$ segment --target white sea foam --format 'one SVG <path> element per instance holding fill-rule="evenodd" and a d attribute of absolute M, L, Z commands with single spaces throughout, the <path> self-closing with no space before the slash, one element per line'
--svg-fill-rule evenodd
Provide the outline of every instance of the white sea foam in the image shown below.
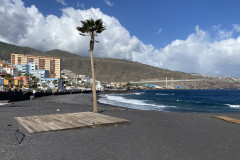
<path fill-rule="evenodd" d="M 141 95 L 145 93 L 143 92 L 140 92 L 136 93 L 133 94 L 137 95 Z"/>
<path fill-rule="evenodd" d="M 227 104 L 229 107 L 234 108 L 240 108 L 240 105 L 235 105 Z"/>
<path fill-rule="evenodd" d="M 105 95 L 100 97 L 103 97 L 98 100 L 101 103 L 108 104 L 112 105 L 117 106 L 128 108 L 143 110 L 162 110 L 167 107 L 174 107 L 172 106 L 158 105 L 150 102 L 150 101 L 145 100 L 129 99 L 116 95 Z"/>
<path fill-rule="evenodd" d="M 146 103 L 146 101 L 142 100 L 128 99 L 118 96 L 116 96 L 106 95 L 106 97 L 107 99 L 119 102 L 132 104 L 135 105 L 141 105 L 145 106 L 146 105 L 153 106 L 157 106 L 157 105 Z"/>
<path fill-rule="evenodd" d="M 169 94 L 157 93 L 154 95 L 169 95 Z"/>

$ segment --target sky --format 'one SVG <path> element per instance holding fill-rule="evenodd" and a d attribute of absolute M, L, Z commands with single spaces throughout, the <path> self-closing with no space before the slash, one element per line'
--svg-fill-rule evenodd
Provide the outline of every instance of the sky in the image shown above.
<path fill-rule="evenodd" d="M 97 19 L 101 18 L 106 29 L 96 38 L 100 43 L 95 43 L 94 53 L 94 57 L 112 58 L 125 59 L 166 69 L 191 73 L 195 73 L 219 76 L 228 76 L 240 78 L 240 21 L 239 17 L 240 13 L 240 0 L 138 0 L 0 0 L 0 41 L 20 46 L 25 46 L 34 48 L 43 51 L 58 49 L 78 54 L 82 56 L 89 56 L 89 37 L 80 36 L 75 27 L 81 26 L 81 21 L 92 18 Z"/>

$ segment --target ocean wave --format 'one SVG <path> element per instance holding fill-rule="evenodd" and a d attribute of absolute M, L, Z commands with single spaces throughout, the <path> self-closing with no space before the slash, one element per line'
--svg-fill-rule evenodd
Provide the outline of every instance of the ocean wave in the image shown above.
<path fill-rule="evenodd" d="M 114 96 L 106 95 L 106 97 L 107 99 L 119 102 L 132 104 L 135 105 L 141 105 L 146 106 L 146 105 L 159 107 L 158 105 L 146 103 L 146 101 L 142 100 L 131 99 L 127 99 L 119 96 Z"/>
<path fill-rule="evenodd" d="M 154 95 L 169 95 L 169 94 L 157 93 Z"/>
<path fill-rule="evenodd" d="M 141 95 L 145 93 L 143 92 L 140 92 L 136 93 L 133 94 L 137 95 Z"/>
<path fill-rule="evenodd" d="M 240 110 L 240 105 L 235 105 L 227 104 L 229 107 L 234 108 L 239 108 Z"/>
<path fill-rule="evenodd" d="M 101 97 L 98 101 L 101 103 L 106 104 L 128 108 L 136 109 L 141 110 L 155 110 L 162 111 L 164 108 L 169 107 L 175 107 L 173 106 L 158 105 L 153 103 L 152 103 L 149 101 L 145 100 L 129 99 L 116 95 L 103 95 L 105 96 L 101 96 Z"/>

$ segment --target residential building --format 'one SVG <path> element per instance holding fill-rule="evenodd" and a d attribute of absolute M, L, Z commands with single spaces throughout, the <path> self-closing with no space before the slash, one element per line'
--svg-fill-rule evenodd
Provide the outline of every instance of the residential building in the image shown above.
<path fill-rule="evenodd" d="M 14 67 L 18 69 L 18 71 L 22 72 L 21 73 L 21 77 L 22 76 L 26 74 L 29 74 L 29 65 L 25 64 L 27 65 L 14 65 Z"/>
<path fill-rule="evenodd" d="M 14 79 L 14 85 L 18 87 L 22 87 L 22 86 L 26 87 L 27 83 L 27 79 L 26 76 L 18 76 L 18 77 Z"/>
<path fill-rule="evenodd" d="M 4 70 L 8 73 L 6 74 L 10 74 L 14 77 L 17 77 L 18 75 L 18 69 L 14 67 L 10 66 L 6 66 L 6 67 L 2 69 Z"/>
<path fill-rule="evenodd" d="M 0 77 L 3 77 L 7 75 L 7 73 L 4 69 L 3 71 L 3 67 L 1 65 L 0 68 Z"/>
<path fill-rule="evenodd" d="M 41 84 L 45 82 L 44 78 L 45 80 L 45 78 L 49 78 L 50 75 L 48 70 L 32 70 L 31 72 L 32 76 L 36 76 L 34 77 L 39 78 L 39 83 Z"/>
<path fill-rule="evenodd" d="M 63 89 L 62 84 L 62 82 L 60 78 L 44 78 L 42 82 L 41 80 L 42 85 L 44 83 L 48 85 L 51 89 Z M 58 83 L 59 84 L 54 84 L 55 79 Z"/>
<path fill-rule="evenodd" d="M 4 76 L 4 86 L 9 86 L 10 83 L 12 87 L 14 84 L 14 79 L 12 77 L 12 80 L 8 81 L 10 80 L 7 80 Z"/>
<path fill-rule="evenodd" d="M 4 67 L 8 66 L 6 63 L 0 62 L 0 66 L 3 68 L 6 68 Z"/>
<path fill-rule="evenodd" d="M 51 78 L 59 78 L 61 77 L 60 68 L 60 60 L 59 58 L 49 57 L 38 56 L 30 55 L 18 54 L 12 53 L 11 56 L 11 64 L 14 65 L 21 65 L 35 62 L 36 68 L 39 70 L 48 70 Z M 32 70 L 32 67 L 30 67 L 31 69 L 29 70 Z"/>
<path fill-rule="evenodd" d="M 104 91 L 104 87 L 101 82 L 102 81 L 96 81 L 96 90 L 100 91 Z"/>
<path fill-rule="evenodd" d="M 35 62 L 30 62 L 28 63 L 29 67 L 29 72 L 34 71 L 32 70 L 37 70 L 37 67 Z"/>

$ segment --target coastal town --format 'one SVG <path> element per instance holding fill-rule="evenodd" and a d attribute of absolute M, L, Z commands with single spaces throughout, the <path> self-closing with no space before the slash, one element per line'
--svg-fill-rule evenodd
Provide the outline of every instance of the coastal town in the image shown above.
<path fill-rule="evenodd" d="M 61 69 L 61 58 L 39 56 L 11 53 L 11 61 L 2 60 L 0 63 L 0 91 L 12 91 L 16 90 L 29 91 L 37 90 L 35 91 L 53 91 L 57 92 L 66 91 L 84 91 L 92 89 L 92 78 L 85 75 L 81 75 L 77 74 L 70 70 L 65 69 Z M 146 89 L 150 88 L 155 89 L 161 89 L 159 86 L 151 84 L 147 84 L 136 82 L 103 82 L 95 79 L 96 85 L 96 90 L 98 91 L 113 90 L 111 91 L 121 90 L 119 91 L 130 89 Z M 168 85 L 166 79 L 166 88 L 173 89 L 172 85 Z M 169 83 L 173 82 L 169 79 Z"/>
<path fill-rule="evenodd" d="M 69 70 L 65 69 L 61 70 L 61 59 L 52 57 L 35 56 L 31 55 L 17 54 L 11 53 L 11 62 L 5 61 L 0 62 L 0 91 L 17 90 L 34 90 L 32 89 L 39 90 L 53 90 L 57 91 L 70 90 L 87 90 L 91 89 L 92 79 L 84 75 L 78 75 Z M 96 81 L 97 85 L 96 84 L 96 89 L 100 91 L 104 91 L 104 88 L 101 81 Z"/>

